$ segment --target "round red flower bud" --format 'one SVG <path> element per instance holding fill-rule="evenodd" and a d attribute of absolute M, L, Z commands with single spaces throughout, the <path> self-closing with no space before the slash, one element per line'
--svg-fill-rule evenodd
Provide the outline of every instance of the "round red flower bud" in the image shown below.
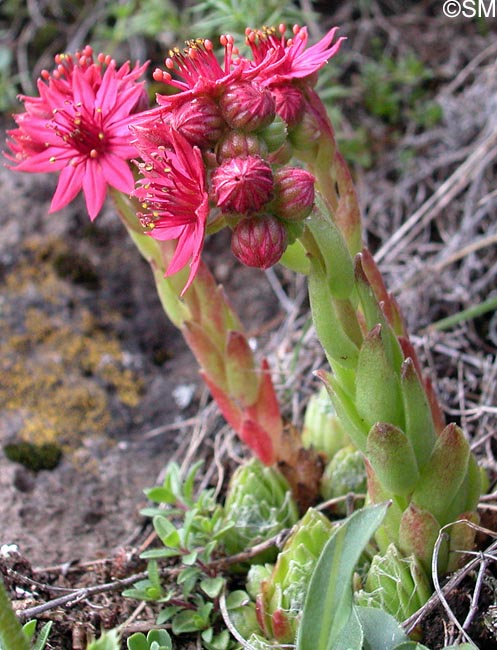
<path fill-rule="evenodd" d="M 232 251 L 236 258 L 247 266 L 267 269 L 279 261 L 287 246 L 287 233 L 284 225 L 273 216 L 265 215 L 243 218 L 235 227 L 232 235 L 231 246 Z"/>
<path fill-rule="evenodd" d="M 231 128 L 247 131 L 254 131 L 263 128 L 272 122 L 276 114 L 275 102 L 271 92 L 254 82 L 243 81 L 233 83 L 227 86 L 219 101 L 220 107 L 224 118 Z"/>
<path fill-rule="evenodd" d="M 271 87 L 272 94 L 275 100 L 276 112 L 290 127 L 295 126 L 301 120 L 304 110 L 305 104 L 303 95 L 301 90 L 288 83 L 286 84 L 275 85 Z"/>
<path fill-rule="evenodd" d="M 233 130 L 229 129 L 219 143 L 217 150 L 217 158 L 219 162 L 232 158 L 238 157 L 257 156 L 265 157 L 268 152 L 268 148 L 265 142 L 254 133 L 245 133 L 241 131 Z"/>
<path fill-rule="evenodd" d="M 175 128 L 193 145 L 199 146 L 201 148 L 211 146 L 219 141 L 226 126 L 219 109 L 217 105 L 213 99 L 207 96 L 199 96 L 190 101 L 187 101 L 172 111 L 171 118 L 171 125 Z"/>
<path fill-rule="evenodd" d="M 273 176 L 271 166 L 258 156 L 244 156 L 230 159 L 222 163 L 212 174 L 212 184 L 216 202 L 223 212 L 231 212 L 246 213 L 259 210 L 272 198 L 273 188 Z"/>
<path fill-rule="evenodd" d="M 315 192 L 315 177 L 304 169 L 288 167 L 284 167 L 276 171 L 274 175 L 274 199 L 271 206 L 276 216 L 289 221 L 300 221 L 306 218 L 310 213 L 314 204 Z"/>

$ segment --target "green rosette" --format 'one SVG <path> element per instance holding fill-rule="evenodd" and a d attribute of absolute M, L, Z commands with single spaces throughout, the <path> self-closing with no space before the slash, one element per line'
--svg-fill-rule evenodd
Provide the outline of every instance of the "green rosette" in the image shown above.
<path fill-rule="evenodd" d="M 315 565 L 325 544 L 329 539 L 333 526 L 327 518 L 315 509 L 310 508 L 297 525 L 279 555 L 270 578 L 261 582 L 261 590 L 256 600 L 256 608 L 259 624 L 266 638 L 276 640 L 281 643 L 293 643 L 295 637 L 310 579 Z"/>
<path fill-rule="evenodd" d="M 230 482 L 225 503 L 225 522 L 232 525 L 222 538 L 228 554 L 236 554 L 273 537 L 285 529 L 290 528 L 298 521 L 298 511 L 287 481 L 275 467 L 266 467 L 257 458 L 253 458 L 238 468 L 233 475 Z M 252 560 L 259 563 L 273 561 L 277 553 L 276 547 L 268 549 Z"/>

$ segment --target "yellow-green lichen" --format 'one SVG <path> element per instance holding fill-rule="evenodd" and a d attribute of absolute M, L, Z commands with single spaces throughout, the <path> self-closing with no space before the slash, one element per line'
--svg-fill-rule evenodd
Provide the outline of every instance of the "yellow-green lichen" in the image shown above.
<path fill-rule="evenodd" d="M 3 310 L 4 317 L 0 323 L 0 402 L 6 412 L 15 412 L 21 424 L 15 439 L 36 445 L 58 444 L 71 449 L 78 448 L 83 437 L 107 432 L 113 423 L 112 419 L 111 398 L 129 407 L 138 406 L 144 386 L 134 371 L 126 367 L 124 352 L 119 341 L 112 334 L 112 323 L 120 317 L 100 303 L 97 317 L 74 298 L 74 287 L 62 277 L 53 260 L 64 258 L 66 263 L 71 256 L 67 245 L 59 240 L 43 241 L 34 239 L 28 242 L 17 266 L 6 276 L 2 293 L 5 298 Z M 71 299 L 71 311 L 67 310 L 67 299 Z M 35 305 L 27 296 L 35 294 Z"/>

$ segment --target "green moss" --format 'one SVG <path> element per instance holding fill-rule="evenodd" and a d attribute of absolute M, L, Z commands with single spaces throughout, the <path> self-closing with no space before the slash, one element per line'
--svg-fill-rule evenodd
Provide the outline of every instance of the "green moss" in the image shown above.
<path fill-rule="evenodd" d="M 10 460 L 21 464 L 33 471 L 50 470 L 54 469 L 59 463 L 62 457 L 62 449 L 57 445 L 53 443 L 46 443 L 41 445 L 37 445 L 24 441 L 6 444 L 3 448 L 6 457 Z"/>

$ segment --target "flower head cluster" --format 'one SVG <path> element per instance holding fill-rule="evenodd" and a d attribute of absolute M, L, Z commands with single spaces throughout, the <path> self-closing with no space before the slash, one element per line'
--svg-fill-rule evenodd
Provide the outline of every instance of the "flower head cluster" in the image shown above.
<path fill-rule="evenodd" d="M 8 132 L 10 153 L 6 155 L 18 171 L 33 172 L 60 172 L 57 188 L 52 200 L 50 212 L 64 208 L 82 189 L 90 218 L 94 219 L 100 211 L 109 185 L 129 194 L 133 187 L 133 176 L 127 162 L 137 154 L 130 142 L 129 126 L 134 114 L 145 108 L 146 96 L 142 82 L 137 81 L 147 65 L 131 67 L 128 62 L 118 69 L 114 60 L 102 54 L 94 58 L 92 48 L 87 46 L 75 55 L 61 54 L 55 57 L 56 68 L 51 72 L 43 71 L 38 82 L 39 97 L 21 96 L 26 112 L 14 116 L 18 128 Z"/>
<path fill-rule="evenodd" d="M 155 69 L 154 79 L 178 90 L 175 94 L 161 94 L 157 96 L 158 107 L 142 115 L 144 119 L 136 130 L 138 147 L 144 160 L 139 169 L 144 177 L 135 194 L 148 205 L 145 219 L 153 238 L 174 239 L 180 230 L 185 241 L 180 242 L 172 267 L 177 270 L 190 259 L 190 283 L 194 274 L 205 231 L 212 219 L 218 224 L 221 219 L 232 228 L 232 251 L 243 263 L 265 269 L 278 261 L 295 232 L 295 224 L 308 216 L 314 204 L 314 177 L 298 167 L 285 167 L 292 155 L 291 134 L 304 122 L 307 114 L 315 121 L 316 109 L 309 107 L 309 94 L 315 80 L 315 74 L 339 49 L 342 39 L 332 43 L 336 30 L 331 30 L 317 45 L 307 48 L 308 34 L 305 28 L 294 27 L 292 38 L 285 39 L 282 25 L 277 36 L 276 30 L 247 31 L 246 36 L 253 58 L 240 57 L 231 36 L 220 37 L 224 52 L 222 64 L 216 59 L 212 42 L 205 40 L 188 41 L 184 50 L 173 49 L 165 60 L 166 70 Z M 194 193 L 185 181 L 185 165 L 162 164 L 165 150 L 173 157 L 189 159 L 194 165 L 193 186 L 198 189 Z M 184 211 L 173 209 L 176 204 L 191 205 L 191 219 L 186 227 Z"/>

